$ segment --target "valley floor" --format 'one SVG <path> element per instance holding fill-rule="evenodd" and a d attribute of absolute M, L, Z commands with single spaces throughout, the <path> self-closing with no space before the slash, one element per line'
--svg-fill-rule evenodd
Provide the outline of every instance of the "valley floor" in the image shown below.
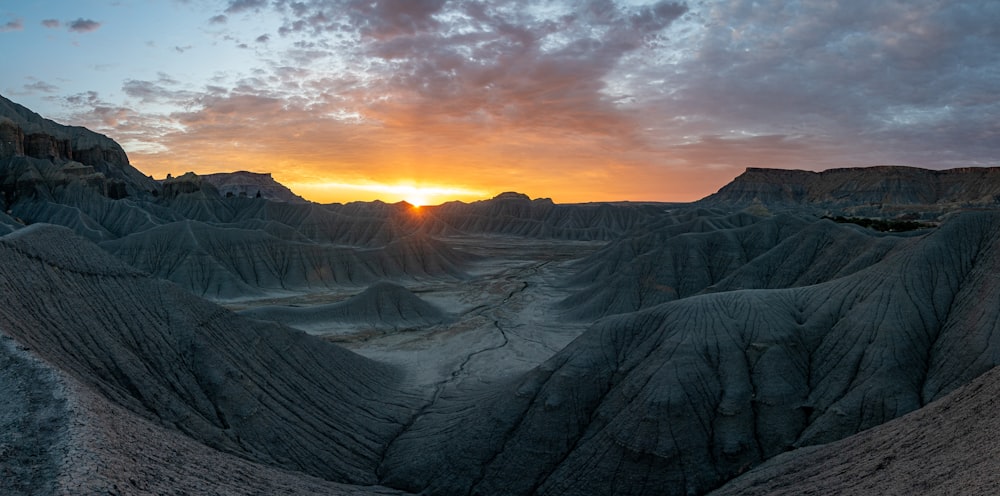
<path fill-rule="evenodd" d="M 559 285 L 573 272 L 569 264 L 594 252 L 605 243 L 556 240 L 541 240 L 498 236 L 448 237 L 448 245 L 474 255 L 479 259 L 468 270 L 470 277 L 464 280 L 434 281 L 408 285 L 408 290 L 445 311 L 451 316 L 445 323 L 425 328 L 401 329 L 389 332 L 361 325 L 330 321 L 315 321 L 299 328 L 342 345 L 364 356 L 401 367 L 417 388 L 436 395 L 445 385 L 458 385 L 466 381 L 489 382 L 523 373 L 545 361 L 584 331 L 590 323 L 569 321 L 555 308 L 557 302 L 570 294 L 569 288 Z M 238 311 L 277 305 L 306 308 L 345 300 L 365 288 L 343 287 L 289 296 L 273 297 L 227 304 L 230 309 Z"/>

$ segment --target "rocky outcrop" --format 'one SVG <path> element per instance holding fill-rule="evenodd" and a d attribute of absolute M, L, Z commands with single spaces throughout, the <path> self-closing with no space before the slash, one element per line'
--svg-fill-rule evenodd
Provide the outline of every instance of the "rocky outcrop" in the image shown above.
<path fill-rule="evenodd" d="M 24 155 L 24 134 L 22 129 L 13 121 L 6 117 L 0 117 L 0 160 L 7 159 L 14 156 Z"/>
<path fill-rule="evenodd" d="M 288 188 L 273 179 L 271 173 L 255 173 L 243 171 L 226 173 L 206 174 L 201 176 L 205 181 L 215 186 L 224 197 L 232 197 L 264 198 L 268 200 L 285 202 L 302 203 L 307 201 L 294 193 Z"/>
<path fill-rule="evenodd" d="M 169 200 L 175 199 L 182 195 L 201 194 L 208 200 L 219 198 L 219 190 L 210 182 L 205 180 L 205 178 L 192 172 L 188 172 L 180 176 L 176 177 L 169 176 L 161 182 L 162 186 L 162 198 Z"/>
<path fill-rule="evenodd" d="M 115 184 L 109 187 L 112 197 L 122 197 L 158 190 L 158 185 L 150 178 L 144 175 L 130 165 L 125 152 L 120 145 L 108 137 L 80 127 L 64 126 L 44 118 L 22 106 L 0 96 L 0 175 L 5 175 L 4 166 L 8 160 L 18 157 L 25 157 L 51 162 L 59 166 L 71 161 L 92 167 L 94 171 Z"/>
<path fill-rule="evenodd" d="M 701 204 L 742 207 L 758 202 L 768 207 L 796 207 L 807 206 L 822 209 L 837 209 L 849 212 L 889 214 L 916 212 L 938 215 L 966 207 L 997 207 L 1000 203 L 1000 168 L 960 168 L 944 170 L 935 170 L 898 166 L 880 166 L 832 169 L 820 172 L 797 170 L 750 168 L 716 193 L 700 201 Z"/>

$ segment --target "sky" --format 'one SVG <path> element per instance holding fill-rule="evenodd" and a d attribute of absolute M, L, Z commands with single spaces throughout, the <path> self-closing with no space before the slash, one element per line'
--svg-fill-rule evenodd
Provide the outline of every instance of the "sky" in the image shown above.
<path fill-rule="evenodd" d="M 320 203 L 375 200 L 429 203 L 489 198 L 505 190 L 565 203 L 592 201 L 692 201 L 711 194 L 749 167 L 816 169 L 891 164 L 933 168 L 1000 166 L 1000 1 L 837 1 L 447 0 L 0 0 L 0 94 L 58 122 L 89 127 L 120 142 L 137 168 L 153 176 L 245 170 L 269 173 L 300 195 Z"/>

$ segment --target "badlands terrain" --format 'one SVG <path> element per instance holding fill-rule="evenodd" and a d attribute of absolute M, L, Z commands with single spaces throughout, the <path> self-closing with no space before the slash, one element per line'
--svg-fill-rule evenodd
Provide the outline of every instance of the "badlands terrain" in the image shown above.
<path fill-rule="evenodd" d="M 1000 429 L 994 410 L 1000 382 L 1000 170 L 983 168 L 938 171 L 888 166 L 817 172 L 750 169 L 707 199 L 688 204 L 642 203 L 561 204 L 507 192 L 485 201 L 424 207 L 376 202 L 323 205 L 306 202 L 265 174 L 184 175 L 156 181 L 132 167 L 120 145 L 87 129 L 62 126 L 0 98 L 0 494 L 502 494 L 506 495 L 835 494 L 982 494 L 1000 491 Z"/>

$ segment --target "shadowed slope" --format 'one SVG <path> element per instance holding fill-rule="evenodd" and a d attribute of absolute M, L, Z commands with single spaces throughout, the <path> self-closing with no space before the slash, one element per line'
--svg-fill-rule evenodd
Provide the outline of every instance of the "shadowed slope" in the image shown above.
<path fill-rule="evenodd" d="M 602 321 L 542 366 L 518 380 L 472 392 L 447 391 L 393 443 L 382 466 L 385 482 L 396 487 L 446 494 L 467 492 L 521 494 L 688 494 L 710 490 L 756 463 L 798 446 L 833 441 L 910 412 L 969 381 L 1000 362 L 1000 346 L 997 341 L 1000 288 L 1000 215 L 966 214 L 870 268 L 828 283 L 796 289 L 740 291 L 698 296 Z"/>
<path fill-rule="evenodd" d="M 559 306 L 575 319 L 590 320 L 609 315 L 631 312 L 693 295 L 720 281 L 725 277 L 804 228 L 809 220 L 789 215 L 767 218 L 757 218 L 746 214 L 726 215 L 705 211 L 678 223 L 664 223 L 646 232 L 618 239 L 575 265 L 580 269 L 567 283 L 578 288 L 572 295 L 561 302 Z M 686 218 L 695 212 L 684 212 L 677 215 Z"/>
<path fill-rule="evenodd" d="M 300 332 L 247 319 L 192 296 L 172 284 L 150 279 L 61 228 L 35 224 L 0 239 L 0 320 L 6 333 L 56 367 L 125 408 L 170 429 L 174 429 L 215 448 L 241 457 L 338 481 L 371 484 L 385 446 L 409 418 L 417 400 L 398 390 L 398 372 Z"/>
<path fill-rule="evenodd" d="M 894 250 L 910 243 L 910 239 L 926 232 L 888 235 L 850 225 L 839 224 L 826 220 L 820 220 L 810 224 L 797 233 L 782 240 L 774 247 L 745 265 L 738 268 L 722 280 L 705 290 L 714 292 L 741 289 L 771 289 L 797 287 L 816 284 L 846 276 L 879 262 Z"/>
<path fill-rule="evenodd" d="M 996 398 L 1000 396 L 1000 369 L 994 368 L 951 394 L 903 417 L 837 442 L 802 449 L 778 456 L 711 493 L 713 496 L 740 495 L 744 496 L 820 494 L 884 494 L 913 495 L 996 494 L 1000 486 L 1000 420 L 996 413 Z"/>

